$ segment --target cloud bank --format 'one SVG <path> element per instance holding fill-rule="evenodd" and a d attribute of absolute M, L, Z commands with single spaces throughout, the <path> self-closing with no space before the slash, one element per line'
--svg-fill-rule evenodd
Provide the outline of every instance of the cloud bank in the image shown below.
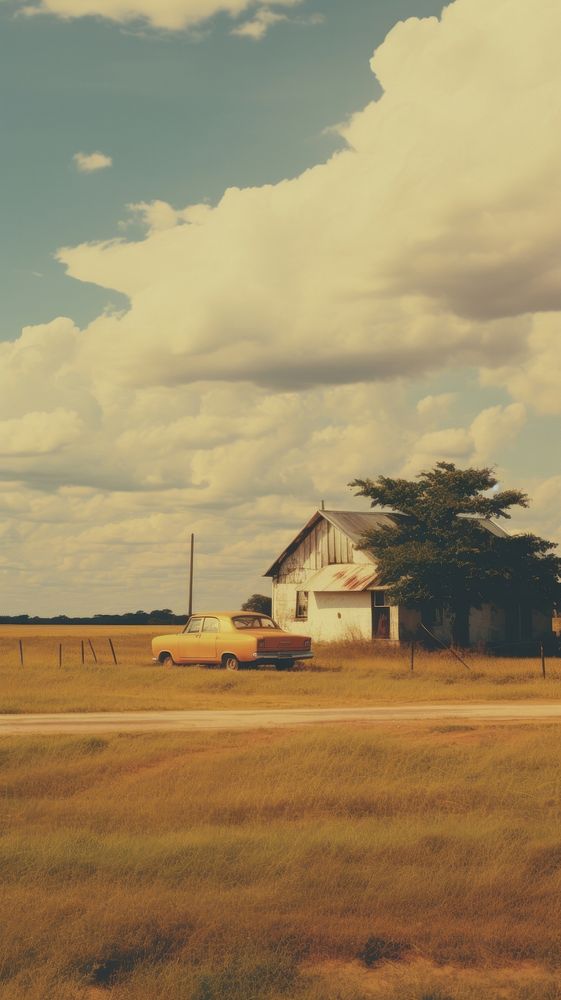
<path fill-rule="evenodd" d="M 122 314 L 102 315 L 81 332 L 68 318 L 26 329 L 15 343 L 0 345 L 0 448 L 4 442 L 0 504 L 11 532 L 2 559 L 22 572 L 13 600 L 29 586 L 26 565 L 33 565 L 33 579 L 46 580 L 56 550 L 64 579 L 90 581 L 74 588 L 74 600 L 114 602 L 128 580 L 140 581 L 137 603 L 175 606 L 185 561 L 177 541 L 193 529 L 207 541 L 202 585 L 215 600 L 217 581 L 230 602 L 260 585 L 252 574 L 265 567 L 318 500 L 350 504 L 345 484 L 356 476 L 415 471 L 437 459 L 508 464 L 520 434 L 537 415 L 561 413 L 559 333 L 561 318 L 561 247 L 557 233 L 561 207 L 560 6 L 545 1 L 529 10 L 525 0 L 455 0 L 439 19 L 409 20 L 395 26 L 371 62 L 385 93 L 339 127 L 346 148 L 294 179 L 258 188 L 228 189 L 217 205 L 170 206 L 164 201 L 131 205 L 133 215 L 146 221 L 147 235 L 137 242 L 120 239 L 63 249 L 58 255 L 74 278 L 121 291 L 131 304 Z M 535 518 L 548 518 L 561 490 L 556 478 L 540 488 Z M 168 18 L 209 5 L 162 4 Z M 484 386 L 487 401 L 478 405 L 474 377 Z M 106 7 L 121 16 L 132 7 L 115 3 Z"/>
<path fill-rule="evenodd" d="M 255 15 L 253 32 L 249 26 L 246 32 L 238 32 L 260 37 L 273 22 L 282 18 L 275 10 L 297 6 L 303 0 L 273 0 L 273 3 L 262 4 L 252 0 L 36 0 L 32 3 L 25 2 L 22 10 L 25 15 L 50 14 L 66 20 L 92 16 L 105 18 L 116 23 L 125 24 L 137 20 L 142 20 L 152 27 L 172 31 L 188 29 L 200 25 L 221 12 L 235 19 L 252 11 Z"/>

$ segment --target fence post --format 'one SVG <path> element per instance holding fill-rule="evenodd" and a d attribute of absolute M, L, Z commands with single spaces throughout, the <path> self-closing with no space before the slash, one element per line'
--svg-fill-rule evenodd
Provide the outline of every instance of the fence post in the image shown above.
<path fill-rule="evenodd" d="M 62 643 L 63 642 L 59 643 L 59 667 L 62 667 L 63 657 L 63 648 Z"/>
<path fill-rule="evenodd" d="M 21 667 L 24 667 L 24 655 L 23 642 L 20 638 L 20 640 L 18 640 L 19 644 L 19 649 L 20 661 Z"/>
<path fill-rule="evenodd" d="M 84 642 L 85 641 L 81 640 L 81 662 L 83 666 L 85 662 L 85 655 Z"/>
<path fill-rule="evenodd" d="M 97 665 L 98 660 L 97 659 L 96 653 L 92 642 L 89 638 L 88 641 L 91 651 L 93 655 L 94 661 Z"/>
<path fill-rule="evenodd" d="M 410 672 L 414 672 L 415 645 L 415 640 L 411 640 L 410 655 Z"/>
<path fill-rule="evenodd" d="M 112 640 L 109 636 L 108 640 L 111 650 L 113 658 L 114 663 L 117 664 L 117 658 L 115 652 L 115 651 Z"/>
<path fill-rule="evenodd" d="M 544 680 L 546 677 L 546 672 L 545 657 L 544 646 L 542 642 L 540 645 L 541 665 L 542 669 L 542 673 Z"/>

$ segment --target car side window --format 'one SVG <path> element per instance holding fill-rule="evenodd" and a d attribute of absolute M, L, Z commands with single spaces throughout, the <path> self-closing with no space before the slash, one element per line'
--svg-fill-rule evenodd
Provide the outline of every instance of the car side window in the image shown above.
<path fill-rule="evenodd" d="M 206 633 L 209 632 L 214 633 L 219 631 L 219 622 L 217 618 L 209 617 L 204 619 L 202 631 Z"/>
<path fill-rule="evenodd" d="M 194 633 L 201 631 L 202 618 L 194 618 L 190 620 L 187 629 L 187 633 Z"/>

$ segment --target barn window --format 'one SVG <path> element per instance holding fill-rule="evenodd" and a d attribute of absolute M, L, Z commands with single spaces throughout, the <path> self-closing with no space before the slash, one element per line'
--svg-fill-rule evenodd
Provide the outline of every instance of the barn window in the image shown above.
<path fill-rule="evenodd" d="M 307 619 L 308 615 L 308 592 L 302 591 L 297 591 L 296 596 L 296 612 L 295 617 L 298 619 Z"/>
<path fill-rule="evenodd" d="M 371 592 L 372 621 L 372 639 L 390 639 L 390 608 L 387 603 L 387 595 L 385 591 L 381 590 Z"/>

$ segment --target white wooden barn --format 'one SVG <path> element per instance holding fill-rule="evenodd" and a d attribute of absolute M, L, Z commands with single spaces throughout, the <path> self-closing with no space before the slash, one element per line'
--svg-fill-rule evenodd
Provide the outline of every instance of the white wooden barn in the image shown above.
<path fill-rule="evenodd" d="M 393 528 L 399 515 L 373 511 L 364 512 L 317 510 L 264 575 L 272 578 L 272 614 L 280 626 L 290 631 L 310 635 L 315 639 L 329 640 L 355 638 L 405 641 L 415 637 L 421 620 L 420 612 L 391 604 L 387 589 L 379 578 L 374 557 L 368 550 L 359 549 L 358 545 L 364 535 L 379 527 Z M 516 609 L 516 614 L 486 603 L 480 608 L 471 608 L 469 621 L 470 645 L 547 638 L 551 637 L 551 617 L 531 609 Z M 451 638 L 451 621 L 444 610 L 436 608 L 430 622 L 424 621 L 439 639 L 448 643 Z M 495 533 L 505 536 L 504 530 L 490 520 L 484 526 Z"/>

